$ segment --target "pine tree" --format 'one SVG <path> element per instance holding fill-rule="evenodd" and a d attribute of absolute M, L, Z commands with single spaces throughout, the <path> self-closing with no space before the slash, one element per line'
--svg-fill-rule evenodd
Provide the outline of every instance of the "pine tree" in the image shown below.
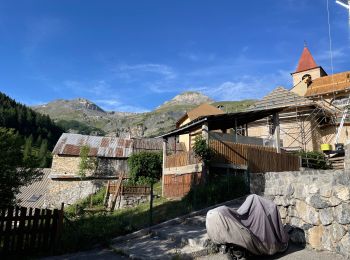
<path fill-rule="evenodd" d="M 39 170 L 22 167 L 22 153 L 20 148 L 22 140 L 20 140 L 13 130 L 10 130 L 0 127 L 0 194 L 0 208 L 4 208 L 14 204 L 15 202 L 15 195 L 19 192 L 19 188 L 24 185 L 28 185 L 43 174 L 38 171 Z"/>
<path fill-rule="evenodd" d="M 47 166 L 47 141 L 45 138 L 41 143 L 39 152 L 38 157 L 40 163 L 39 167 L 42 168 L 48 167 Z"/>
<path fill-rule="evenodd" d="M 24 149 L 23 154 L 23 161 L 25 162 L 29 162 L 30 159 L 32 155 L 32 147 L 33 137 L 31 134 L 29 137 L 25 139 Z"/>

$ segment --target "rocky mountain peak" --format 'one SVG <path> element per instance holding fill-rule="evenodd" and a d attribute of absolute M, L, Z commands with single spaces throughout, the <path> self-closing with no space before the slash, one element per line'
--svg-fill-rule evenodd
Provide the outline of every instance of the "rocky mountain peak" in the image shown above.
<path fill-rule="evenodd" d="M 215 101 L 213 100 L 207 96 L 199 92 L 193 91 L 186 91 L 188 92 L 184 92 L 176 96 L 172 99 L 169 101 L 167 101 L 159 107 L 157 108 L 161 108 L 176 105 L 199 105 L 203 103 L 211 103 Z"/>
<path fill-rule="evenodd" d="M 72 101 L 73 105 L 74 105 L 78 108 L 80 107 L 84 109 L 91 110 L 95 111 L 104 112 L 104 110 L 91 101 L 84 98 L 78 98 L 73 100 Z"/>

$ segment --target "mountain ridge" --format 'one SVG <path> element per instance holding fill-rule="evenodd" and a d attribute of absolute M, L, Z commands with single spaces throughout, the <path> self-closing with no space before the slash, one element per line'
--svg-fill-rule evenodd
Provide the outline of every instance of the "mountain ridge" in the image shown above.
<path fill-rule="evenodd" d="M 150 137 L 159 135 L 175 128 L 176 121 L 186 112 L 203 103 L 209 103 L 216 106 L 223 105 L 226 112 L 232 112 L 239 111 L 247 107 L 254 102 L 253 100 L 233 101 L 226 101 L 216 102 L 212 99 L 202 93 L 194 91 L 188 91 L 179 94 L 170 100 L 166 101 L 152 111 L 148 112 L 138 113 L 111 111 L 107 111 L 101 108 L 93 102 L 84 98 L 77 98 L 69 100 L 59 99 L 52 101 L 42 105 L 31 107 L 37 112 L 48 115 L 57 122 L 63 122 L 67 125 L 72 126 L 71 132 L 79 132 L 78 128 L 73 126 L 79 123 L 83 125 L 85 130 L 84 133 L 89 133 L 86 129 L 87 126 L 91 127 L 91 133 L 95 133 L 98 128 L 104 134 L 125 137 L 133 136 L 136 137 Z M 69 123 L 74 120 L 74 124 Z"/>

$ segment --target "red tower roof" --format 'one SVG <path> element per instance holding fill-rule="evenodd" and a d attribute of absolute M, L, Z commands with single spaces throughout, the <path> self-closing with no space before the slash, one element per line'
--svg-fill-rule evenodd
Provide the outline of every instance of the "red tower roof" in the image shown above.
<path fill-rule="evenodd" d="M 304 47 L 302 54 L 299 60 L 297 68 L 295 72 L 295 73 L 307 70 L 318 67 L 308 48 L 306 47 Z"/>

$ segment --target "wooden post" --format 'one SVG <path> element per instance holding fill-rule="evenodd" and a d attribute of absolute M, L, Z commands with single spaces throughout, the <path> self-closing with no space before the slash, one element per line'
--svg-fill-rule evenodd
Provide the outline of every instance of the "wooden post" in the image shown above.
<path fill-rule="evenodd" d="M 164 197 L 164 174 L 166 166 L 166 162 L 167 150 L 167 138 L 163 138 L 163 159 L 162 176 L 162 197 Z"/>
<path fill-rule="evenodd" d="M 153 181 L 152 181 L 150 189 L 150 210 L 149 215 L 150 213 L 149 218 L 149 227 L 151 227 L 153 223 Z"/>
<path fill-rule="evenodd" d="M 234 142 L 238 143 L 237 142 L 237 120 L 235 117 L 235 125 L 234 129 L 235 133 L 234 138 Z"/>
<path fill-rule="evenodd" d="M 202 126 L 202 136 L 204 140 L 205 140 L 207 145 L 209 145 L 209 131 L 208 124 L 206 121 Z M 204 159 L 202 162 L 202 179 L 206 184 L 207 178 L 207 174 L 209 169 L 205 162 L 204 163 Z"/>
<path fill-rule="evenodd" d="M 208 145 L 209 142 L 209 135 L 208 124 L 206 121 L 202 126 L 202 136 L 204 140 L 205 140 Z"/>
<path fill-rule="evenodd" d="M 279 153 L 281 152 L 280 141 L 280 128 L 279 115 L 278 113 L 274 113 L 273 116 L 273 126 L 274 132 L 275 146 L 277 153 Z"/>

